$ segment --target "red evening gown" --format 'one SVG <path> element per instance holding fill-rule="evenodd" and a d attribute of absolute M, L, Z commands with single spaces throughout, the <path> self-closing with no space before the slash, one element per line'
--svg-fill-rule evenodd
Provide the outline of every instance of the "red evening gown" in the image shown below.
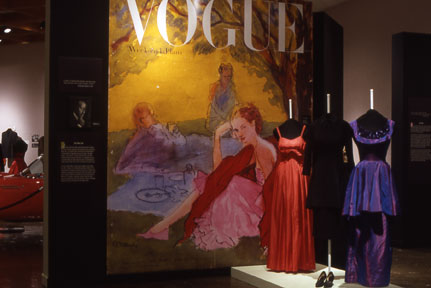
<path fill-rule="evenodd" d="M 312 233 L 312 211 L 306 208 L 306 201 L 308 189 L 309 176 L 302 175 L 305 145 L 305 141 L 302 136 L 305 129 L 305 125 L 302 130 L 301 135 L 294 139 L 290 139 L 282 137 L 277 127 L 279 138 L 278 146 L 280 154 L 279 163 L 274 172 L 274 184 L 272 194 L 271 211 L 265 211 L 270 218 L 269 229 L 267 268 L 276 271 L 294 272 L 315 270 L 315 264 L 314 241 Z"/>

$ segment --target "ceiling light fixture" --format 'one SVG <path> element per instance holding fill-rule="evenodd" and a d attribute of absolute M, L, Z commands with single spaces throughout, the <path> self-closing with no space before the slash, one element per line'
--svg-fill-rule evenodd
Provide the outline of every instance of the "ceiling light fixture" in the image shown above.
<path fill-rule="evenodd" d="M 0 43 L 4 40 L 0 39 Z"/>
<path fill-rule="evenodd" d="M 7 34 L 11 32 L 13 30 L 10 28 L 5 28 L 3 32 Z"/>

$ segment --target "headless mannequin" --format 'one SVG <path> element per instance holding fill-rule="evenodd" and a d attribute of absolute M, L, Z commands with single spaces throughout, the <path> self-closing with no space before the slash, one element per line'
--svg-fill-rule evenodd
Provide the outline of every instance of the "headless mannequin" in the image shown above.
<path fill-rule="evenodd" d="M 302 130 L 302 126 L 297 120 L 293 119 L 289 119 L 286 121 L 278 127 L 281 135 L 285 138 L 289 139 L 293 139 L 299 136 L 300 136 Z M 274 137 L 278 140 L 279 140 L 279 136 L 276 128 L 275 130 L 274 128 L 273 133 Z"/>
<path fill-rule="evenodd" d="M 366 113 L 359 117 L 356 121 L 358 128 L 372 133 L 388 129 L 388 119 L 381 114 L 377 110 L 369 109 Z M 361 161 L 365 155 L 372 154 L 379 159 L 384 160 L 386 157 L 387 150 L 389 143 L 388 141 L 382 142 L 383 143 L 374 144 L 372 149 L 367 148 L 368 145 L 365 145 L 361 143 L 357 143 L 355 139 L 358 149 Z"/>
<path fill-rule="evenodd" d="M 390 195 L 395 192 L 393 186 L 392 177 L 389 164 L 385 163 L 386 166 L 384 172 L 372 164 L 367 164 L 368 160 L 372 163 L 385 162 L 385 157 L 389 144 L 392 131 L 389 130 L 393 124 L 385 117 L 376 110 L 370 109 L 356 120 L 359 135 L 367 140 L 378 139 L 377 143 L 360 140 L 355 135 L 354 140 L 356 142 L 360 158 L 360 162 L 352 172 L 351 179 L 358 179 L 352 181 L 353 185 L 347 188 L 344 209 L 349 206 L 351 207 L 357 203 L 358 199 L 365 199 L 360 201 L 370 201 L 362 207 L 373 207 L 372 201 L 381 202 L 382 209 L 376 212 L 366 209 L 359 215 L 355 215 L 352 219 L 358 218 L 358 220 L 348 221 L 349 233 L 353 233 L 349 237 L 349 247 L 346 265 L 346 269 L 345 283 L 358 282 L 364 286 L 376 287 L 380 287 L 388 285 L 381 282 L 386 282 L 381 275 L 386 275 L 387 283 L 389 283 L 389 273 L 391 262 L 390 249 L 390 245 L 388 240 L 391 228 L 390 219 L 390 215 L 383 216 L 382 220 L 363 221 L 360 217 L 367 217 L 371 215 L 385 214 L 384 210 L 386 205 L 393 205 L 392 211 L 396 215 L 396 198 L 390 198 L 383 195 Z M 379 267 L 378 272 L 373 273 L 372 277 L 379 280 L 371 280 L 368 284 L 362 283 L 369 280 L 359 280 L 359 278 L 366 279 L 370 277 L 371 273 L 369 269 L 371 265 Z M 378 247 L 378 261 L 374 251 L 370 250 L 369 247 Z M 365 264 L 359 264 L 356 257 L 360 257 Z M 379 241 L 374 242 L 374 235 L 381 237 Z M 353 195 L 352 200 L 348 201 L 347 194 Z M 373 193 L 379 196 L 373 197 L 369 189 L 373 189 Z M 348 213 L 342 213 L 349 218 Z M 376 281 L 380 283 L 371 283 L 371 281 Z M 361 163 L 366 166 L 360 167 Z M 376 187 L 377 194 L 373 188 Z M 355 251 L 353 257 L 352 250 Z M 371 227 L 380 227 L 377 229 Z M 385 268 L 387 264 L 389 268 Z M 360 274 L 363 276 L 355 276 Z"/>
<path fill-rule="evenodd" d="M 379 130 L 385 127 L 387 124 L 388 119 L 381 114 L 377 111 L 373 109 L 371 109 L 357 119 L 357 122 L 358 126 L 366 130 L 374 132 Z"/>

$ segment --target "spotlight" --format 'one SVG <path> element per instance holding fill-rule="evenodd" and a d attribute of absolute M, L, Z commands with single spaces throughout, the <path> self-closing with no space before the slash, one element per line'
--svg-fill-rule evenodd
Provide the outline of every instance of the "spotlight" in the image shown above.
<path fill-rule="evenodd" d="M 13 30 L 10 28 L 5 28 L 3 32 L 7 34 L 11 32 Z"/>
<path fill-rule="evenodd" d="M 4 40 L 0 39 L 0 43 Z"/>

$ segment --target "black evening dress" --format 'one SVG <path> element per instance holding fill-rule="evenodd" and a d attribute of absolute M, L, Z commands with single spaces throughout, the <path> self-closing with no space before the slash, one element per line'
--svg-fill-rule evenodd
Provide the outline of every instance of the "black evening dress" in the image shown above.
<path fill-rule="evenodd" d="M 315 238 L 324 239 L 333 239 L 338 236 L 342 219 L 341 213 L 344 201 L 345 191 L 350 172 L 354 165 L 352 149 L 352 140 L 353 132 L 349 124 L 343 120 L 330 113 L 322 116 L 311 124 L 305 136 L 307 143 L 305 154 L 305 160 L 303 174 L 307 175 L 311 175 L 309 193 L 307 199 L 307 207 L 313 209 L 314 221 L 314 229 L 313 233 Z"/>

